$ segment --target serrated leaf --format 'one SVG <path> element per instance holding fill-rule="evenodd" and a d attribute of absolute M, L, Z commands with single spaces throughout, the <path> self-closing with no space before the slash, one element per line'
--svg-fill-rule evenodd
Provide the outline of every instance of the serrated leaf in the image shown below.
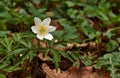
<path fill-rule="evenodd" d="M 68 59 L 73 62 L 75 61 L 68 55 L 69 54 L 63 51 L 58 50 L 60 51 L 58 51 L 59 53 L 60 54 L 64 57 Z"/>
<path fill-rule="evenodd" d="M 21 69 L 21 68 L 14 66 L 10 67 L 7 67 L 3 69 L 3 70 L 7 72 L 11 72 L 16 71 Z"/>
<path fill-rule="evenodd" d="M 29 61 L 32 62 L 33 58 L 37 55 L 31 51 L 29 53 Z"/>
<path fill-rule="evenodd" d="M 16 61 L 15 65 L 18 65 L 24 62 L 24 60 L 28 58 L 29 52 L 25 52 L 27 53 L 24 53 L 22 57 L 21 57 Z"/>
<path fill-rule="evenodd" d="M 14 41 L 10 38 L 4 37 L 6 38 L 2 39 L 0 43 L 9 51 L 13 50 L 12 49 L 12 45 Z"/>
<path fill-rule="evenodd" d="M 57 50 L 51 50 L 51 52 L 53 55 L 53 61 L 54 59 L 56 69 L 58 69 L 60 60 L 58 53 L 58 52 L 55 51 Z"/>
<path fill-rule="evenodd" d="M 14 50 L 13 50 L 10 55 L 16 55 L 28 49 L 24 48 L 19 48 Z"/>

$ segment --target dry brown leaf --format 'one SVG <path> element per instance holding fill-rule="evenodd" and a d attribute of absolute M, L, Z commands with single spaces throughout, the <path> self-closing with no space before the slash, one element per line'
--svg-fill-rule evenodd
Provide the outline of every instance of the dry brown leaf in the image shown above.
<path fill-rule="evenodd" d="M 40 43 L 40 47 L 45 48 L 47 47 L 47 43 L 42 41 Z"/>
<path fill-rule="evenodd" d="M 46 11 L 46 15 L 50 17 L 54 16 L 54 13 L 52 11 L 48 11 L 47 13 Z"/>
<path fill-rule="evenodd" d="M 58 74 L 60 73 L 60 69 L 59 68 L 56 72 L 55 68 L 54 70 L 51 70 L 47 64 L 43 63 L 42 66 L 43 71 L 46 73 L 46 78 L 57 78 Z"/>
<path fill-rule="evenodd" d="M 70 67 L 68 70 L 62 73 L 58 74 L 58 77 L 56 78 L 81 78 L 79 71 L 79 69 L 75 67 Z"/>
<path fill-rule="evenodd" d="M 40 3 L 34 2 L 34 4 L 36 8 L 40 8 Z"/>
<path fill-rule="evenodd" d="M 79 48 L 86 47 L 88 46 L 88 43 L 83 43 L 81 44 L 76 44 L 76 47 L 81 47 Z"/>
<path fill-rule="evenodd" d="M 59 74 L 57 78 L 110 78 L 109 74 L 102 70 L 94 72 L 93 71 L 93 67 L 91 66 L 86 66 L 88 67 L 84 67 L 81 69 L 74 67 L 69 68 L 68 70 L 64 72 Z"/>
<path fill-rule="evenodd" d="M 32 42 L 35 47 L 38 47 L 38 41 L 35 37 L 33 40 L 32 38 Z"/>
<path fill-rule="evenodd" d="M 67 43 L 66 45 L 66 49 L 72 49 L 74 45 L 70 43 Z"/>
<path fill-rule="evenodd" d="M 40 47 L 45 48 L 47 47 L 47 43 L 42 41 L 37 40 L 39 39 L 34 38 L 33 40 L 32 38 L 32 42 L 34 46 L 38 47 L 38 43 Z"/>
<path fill-rule="evenodd" d="M 90 47 L 91 46 L 96 47 L 97 43 L 95 42 L 89 42 Z"/>
<path fill-rule="evenodd" d="M 58 24 L 60 23 L 55 20 L 52 20 L 51 22 L 51 26 L 52 25 L 56 27 L 56 30 L 62 30 L 63 28 L 64 27 L 60 25 L 62 24 Z"/>
<path fill-rule="evenodd" d="M 88 19 L 88 21 L 92 27 L 94 24 L 94 22 L 92 20 Z"/>
<path fill-rule="evenodd" d="M 66 47 L 64 46 L 58 47 L 60 46 L 53 46 L 51 47 L 57 50 L 65 51 L 66 49 Z"/>
<path fill-rule="evenodd" d="M 43 52 L 40 52 L 38 55 L 39 58 L 43 61 L 47 61 L 48 60 L 48 56 L 43 57 L 45 56 L 43 56 Z"/>
<path fill-rule="evenodd" d="M 81 75 L 82 77 L 80 78 L 111 78 L 107 72 L 101 69 L 102 70 L 99 70 L 93 71 L 93 66 L 86 66 L 88 67 L 83 67 L 81 70 Z"/>
<path fill-rule="evenodd" d="M 15 12 L 19 12 L 21 8 L 19 5 L 15 10 Z"/>
<path fill-rule="evenodd" d="M 95 71 L 94 73 L 93 68 L 94 67 L 90 66 L 84 67 L 80 69 L 81 68 L 74 67 L 70 67 L 66 72 L 65 70 L 62 74 L 59 68 L 58 72 L 54 71 L 56 70 L 52 70 L 47 66 L 49 65 L 44 64 L 43 63 L 42 68 L 46 74 L 47 77 L 45 78 L 110 78 L 109 74 L 107 73 L 103 70 Z"/>
<path fill-rule="evenodd" d="M 10 31 L 7 35 L 7 37 L 12 37 L 13 35 L 12 31 L 11 33 Z"/>

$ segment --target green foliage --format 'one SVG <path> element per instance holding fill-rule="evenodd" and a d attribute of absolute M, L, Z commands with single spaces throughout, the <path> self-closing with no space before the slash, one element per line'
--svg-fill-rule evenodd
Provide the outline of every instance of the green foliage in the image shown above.
<path fill-rule="evenodd" d="M 7 28 L 6 24 L 4 22 L 3 23 L 1 19 L 0 21 L 0 30 L 6 30 Z"/>
<path fill-rule="evenodd" d="M 117 45 L 115 41 L 114 40 L 110 40 L 107 44 L 107 49 L 105 49 L 109 52 L 112 52 L 116 49 Z"/>
<path fill-rule="evenodd" d="M 60 60 L 58 52 L 55 50 L 50 50 L 50 51 L 53 55 L 53 59 L 52 57 L 53 60 L 51 61 L 55 62 L 55 66 L 57 70 L 58 69 Z"/>
<path fill-rule="evenodd" d="M 60 25 L 61 23 L 64 28 L 63 30 L 54 32 L 53 34 L 58 40 L 64 42 L 68 42 L 66 43 L 70 42 L 72 43 L 73 42 L 80 42 L 79 34 L 77 34 L 77 28 L 76 28 L 70 24 L 71 23 L 66 21 L 68 20 L 63 19 L 59 20 L 60 23 Z M 71 29 L 72 29 L 72 30 L 71 31 Z M 62 37 L 64 38 L 61 38 Z"/>
<path fill-rule="evenodd" d="M 39 9 L 38 9 L 34 6 L 33 5 L 34 1 L 33 3 L 26 0 L 11 0 L 5 1 L 7 0 L 4 0 L 0 1 L 0 11 L 1 9 L 0 16 L 0 30 L 4 30 L 8 29 L 8 30 L 12 29 L 11 31 L 17 31 L 16 28 L 17 26 L 26 27 L 24 26 L 28 27 L 33 23 L 32 18 L 36 16 L 42 18 L 46 17 L 47 16 L 43 13 L 47 10 L 45 8 Z M 14 27 L 15 30 L 13 30 Z M 7 26 L 8 25 L 10 26 Z"/>
<path fill-rule="evenodd" d="M 6 76 L 5 75 L 0 73 L 0 78 L 6 78 Z"/>
<path fill-rule="evenodd" d="M 13 37 L 7 38 L 8 37 L 2 38 L 0 40 L 1 40 L 0 45 L 0 49 L 1 47 L 0 53 L 3 58 L 0 58 L 0 69 L 5 71 L 10 72 L 14 71 L 19 70 L 22 68 L 17 66 L 22 63 L 29 58 L 30 63 L 31 62 L 33 58 L 36 54 L 32 52 L 36 52 L 37 51 L 33 49 L 35 49 L 30 41 L 24 39 L 23 35 L 15 33 L 14 35 L 13 33 Z"/>
<path fill-rule="evenodd" d="M 9 34 L 7 33 L 10 33 L 10 31 L 0 31 L 0 39 L 1 37 L 5 37 Z"/>
<path fill-rule="evenodd" d="M 119 15 L 115 12 L 113 8 L 117 6 L 116 4 L 111 2 L 107 0 L 1 0 L 0 3 L 0 70 L 4 71 L 9 72 L 20 70 L 21 70 L 25 67 L 21 66 L 19 66 L 28 60 L 31 64 L 33 62 L 33 58 L 37 56 L 38 52 L 38 49 L 43 52 L 45 56 L 48 56 L 50 61 L 52 61 L 55 65 L 56 69 L 60 68 L 59 67 L 59 63 L 61 62 L 62 58 L 65 58 L 71 61 L 75 66 L 80 65 L 77 61 L 81 61 L 85 66 L 93 65 L 97 68 L 101 68 L 103 67 L 107 69 L 110 73 L 112 78 L 118 78 L 120 77 L 118 73 L 120 63 L 119 59 L 120 53 L 120 46 L 119 48 L 120 40 L 119 32 L 120 26 L 120 15 Z M 36 38 L 31 32 L 30 28 L 33 24 L 34 20 L 33 21 L 34 17 L 38 17 L 42 19 L 49 16 L 53 19 L 51 25 L 57 25 L 58 29 L 58 30 L 52 33 L 54 37 L 55 38 L 51 41 L 44 40 L 48 46 L 44 47 L 44 48 L 38 45 L 33 45 L 32 39 Z M 77 44 L 86 43 L 88 44 L 88 49 L 91 48 L 89 41 L 90 42 L 94 42 L 98 52 L 99 48 L 96 44 L 101 44 L 102 48 L 104 48 L 104 52 L 99 53 L 104 56 L 94 55 L 94 54 L 91 49 L 90 51 L 86 50 L 84 52 L 84 47 L 86 48 L 86 46 L 80 47 L 76 47 L 75 45 Z M 69 47 L 65 45 L 68 43 L 73 44 L 72 48 L 66 48 Z M 4 74 L 0 74 L 0 78 L 5 78 Z M 60 30 L 58 26 L 59 26 L 64 29 Z M 103 37 L 107 37 L 104 41 Z M 19 33 L 14 33 L 14 32 L 18 32 Z M 54 41 L 57 40 L 57 42 Z M 91 53 L 92 51 L 93 55 Z M 87 51 L 88 53 L 85 52 Z"/>
<path fill-rule="evenodd" d="M 81 61 L 87 66 L 88 66 L 92 65 L 94 61 L 93 60 L 95 57 L 96 59 L 96 56 L 91 54 L 89 52 L 84 56 L 80 56 Z"/>
<path fill-rule="evenodd" d="M 101 68 L 103 65 L 109 72 L 110 70 L 111 77 L 114 78 L 119 78 L 120 77 L 118 71 L 120 70 L 118 69 L 120 66 L 119 67 L 120 63 L 120 59 L 119 61 L 120 56 L 120 52 L 114 52 L 106 54 L 102 57 L 98 58 L 98 60 L 96 64 L 95 63 L 95 68 Z"/>
<path fill-rule="evenodd" d="M 37 17 L 43 18 L 47 17 L 43 14 L 46 12 L 46 8 L 37 9 L 33 4 L 29 2 L 29 3 L 24 4 L 29 8 L 28 11 L 35 17 L 36 16 Z"/>

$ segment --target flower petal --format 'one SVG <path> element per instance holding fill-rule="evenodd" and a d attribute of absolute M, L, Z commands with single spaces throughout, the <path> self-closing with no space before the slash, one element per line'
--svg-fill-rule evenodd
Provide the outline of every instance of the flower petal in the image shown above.
<path fill-rule="evenodd" d="M 44 37 L 39 34 L 37 34 L 37 38 L 41 40 L 43 40 Z"/>
<path fill-rule="evenodd" d="M 34 18 L 35 26 L 39 26 L 41 23 L 41 19 L 40 19 L 37 17 Z"/>
<path fill-rule="evenodd" d="M 43 26 L 49 26 L 49 25 L 51 21 L 51 19 L 49 18 L 47 18 L 43 20 L 42 23 Z"/>
<path fill-rule="evenodd" d="M 36 26 L 32 26 L 31 29 L 33 33 L 38 33 Z"/>
<path fill-rule="evenodd" d="M 56 30 L 56 27 L 54 26 L 49 26 L 48 29 L 49 31 L 47 32 L 52 32 Z"/>
<path fill-rule="evenodd" d="M 52 40 L 53 38 L 53 36 L 49 33 L 47 33 L 44 37 L 49 40 Z"/>

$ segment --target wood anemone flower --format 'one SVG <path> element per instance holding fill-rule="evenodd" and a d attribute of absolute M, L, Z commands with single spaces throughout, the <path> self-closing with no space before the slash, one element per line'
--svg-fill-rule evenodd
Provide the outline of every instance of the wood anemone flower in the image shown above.
<path fill-rule="evenodd" d="M 52 32 L 56 30 L 56 27 L 55 26 L 51 26 L 50 24 L 51 20 L 50 18 L 47 18 L 42 21 L 40 21 L 42 20 L 37 17 L 34 18 L 35 26 L 32 26 L 31 29 L 33 33 L 37 34 L 37 38 L 41 40 L 45 39 L 43 38 L 50 40 L 54 39 L 53 38 L 52 34 L 49 33 Z"/>

